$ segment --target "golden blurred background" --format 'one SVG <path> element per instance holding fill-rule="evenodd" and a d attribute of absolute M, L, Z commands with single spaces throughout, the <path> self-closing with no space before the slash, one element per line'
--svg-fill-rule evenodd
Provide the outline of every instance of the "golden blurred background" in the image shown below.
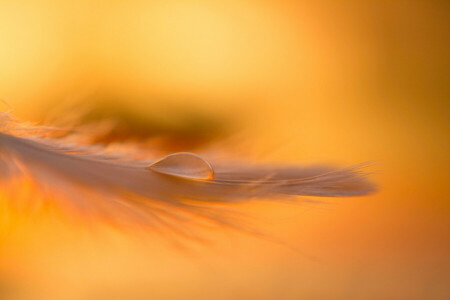
<path fill-rule="evenodd" d="M 211 243 L 191 252 L 180 251 L 155 238 L 133 238 L 109 229 L 87 231 L 68 224 L 52 213 L 38 213 L 34 216 L 13 214 L 0 206 L 0 299 L 449 299 L 450 291 L 449 117 L 450 86 L 449 32 L 450 6 L 448 1 L 286 1 L 94 0 L 88 1 L 0 0 L 0 98 L 8 102 L 20 118 L 41 121 L 51 107 L 75 101 L 98 105 L 100 111 L 135 111 L 143 119 L 149 118 L 151 127 L 177 139 L 188 136 L 190 140 L 209 140 L 212 136 L 240 132 L 240 145 L 228 150 L 263 161 L 282 161 L 302 164 L 334 162 L 345 166 L 374 160 L 379 191 L 372 196 L 330 200 L 324 205 L 305 205 L 254 203 L 241 208 L 262 218 L 260 226 L 300 250 L 293 250 L 273 243 L 230 231 L 216 232 L 210 236 Z"/>

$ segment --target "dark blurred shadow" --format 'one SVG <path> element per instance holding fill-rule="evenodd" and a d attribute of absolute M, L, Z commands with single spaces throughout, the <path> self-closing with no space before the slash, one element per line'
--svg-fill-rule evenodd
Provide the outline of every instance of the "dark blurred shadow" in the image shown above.
<path fill-rule="evenodd" d="M 50 123 L 59 125 L 58 119 L 67 119 L 70 114 L 76 115 L 76 125 L 86 125 L 95 128 L 97 124 L 105 125 L 102 130 L 96 130 L 92 142 L 100 144 L 107 144 L 117 142 L 151 142 L 161 150 L 174 151 L 184 151 L 196 149 L 229 135 L 235 126 L 235 121 L 231 122 L 229 116 L 224 113 L 207 113 L 183 104 L 177 104 L 173 101 L 152 101 L 149 109 L 143 110 L 141 106 L 135 105 L 139 100 L 134 99 L 126 101 L 105 97 L 96 97 L 94 99 L 80 103 L 73 103 L 64 108 L 58 108 L 58 104 L 53 108 L 52 116 L 48 118 L 49 111 L 42 113 L 43 119 L 50 119 Z"/>

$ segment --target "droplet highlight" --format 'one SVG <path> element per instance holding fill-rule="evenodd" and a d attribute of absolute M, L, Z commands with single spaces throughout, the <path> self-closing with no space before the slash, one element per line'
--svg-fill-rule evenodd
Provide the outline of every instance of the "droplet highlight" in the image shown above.
<path fill-rule="evenodd" d="M 202 180 L 206 180 L 214 178 L 214 172 L 212 167 L 208 161 L 197 155 L 192 153 L 183 152 L 181 153 L 175 153 L 167 156 L 153 163 L 146 169 L 163 174 L 184 178 Z"/>

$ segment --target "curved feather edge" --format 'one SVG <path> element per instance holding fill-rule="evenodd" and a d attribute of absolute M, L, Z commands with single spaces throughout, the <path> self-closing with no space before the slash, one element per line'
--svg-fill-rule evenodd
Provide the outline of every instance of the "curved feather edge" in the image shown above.
<path fill-rule="evenodd" d="M 174 220 L 192 221 L 192 216 L 198 218 L 233 227 L 234 223 L 230 221 L 230 214 L 223 214 L 228 209 L 224 204 L 259 199 L 283 199 L 295 196 L 324 196 L 328 197 L 364 195 L 374 191 L 375 186 L 368 181 L 365 174 L 359 171 L 360 166 L 343 169 L 335 169 L 327 167 L 313 167 L 309 168 L 272 166 L 234 165 L 224 162 L 213 163 L 214 177 L 197 178 L 193 176 L 170 176 L 147 168 L 154 162 L 117 160 L 106 155 L 91 153 L 65 145 L 58 145 L 58 139 L 36 139 L 20 137 L 0 132 L 0 180 L 7 183 L 7 179 L 19 176 L 29 176 L 41 190 L 56 195 L 60 205 L 72 208 L 89 215 L 101 216 L 112 222 L 133 222 L 138 224 L 172 226 Z M 8 185 L 3 185 L 3 189 L 8 189 Z M 174 228 L 178 233 L 181 228 Z"/>

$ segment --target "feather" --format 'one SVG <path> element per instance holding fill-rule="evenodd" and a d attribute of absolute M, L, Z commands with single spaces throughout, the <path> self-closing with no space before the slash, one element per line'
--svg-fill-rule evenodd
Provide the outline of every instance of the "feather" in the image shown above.
<path fill-rule="evenodd" d="M 0 113 L 0 182 L 4 191 L 13 194 L 12 185 L 8 185 L 11 179 L 23 177 L 30 178 L 42 192 L 50 194 L 60 206 L 73 209 L 86 215 L 99 216 L 113 223 L 131 223 L 172 226 L 174 220 L 189 220 L 194 216 L 217 223 L 233 226 L 228 217 L 223 216 L 220 204 L 234 203 L 256 199 L 272 199 L 276 200 L 301 196 L 349 196 L 364 195 L 373 191 L 374 187 L 359 170 L 359 166 L 342 169 L 335 169 L 328 167 L 310 167 L 306 168 L 289 166 L 240 164 L 223 161 L 210 162 L 200 156 L 190 153 L 175 153 L 161 159 L 152 161 L 138 160 L 122 155 L 112 155 L 104 153 L 94 146 L 82 146 L 71 144 L 60 134 L 61 130 L 21 123 L 9 113 Z"/>

